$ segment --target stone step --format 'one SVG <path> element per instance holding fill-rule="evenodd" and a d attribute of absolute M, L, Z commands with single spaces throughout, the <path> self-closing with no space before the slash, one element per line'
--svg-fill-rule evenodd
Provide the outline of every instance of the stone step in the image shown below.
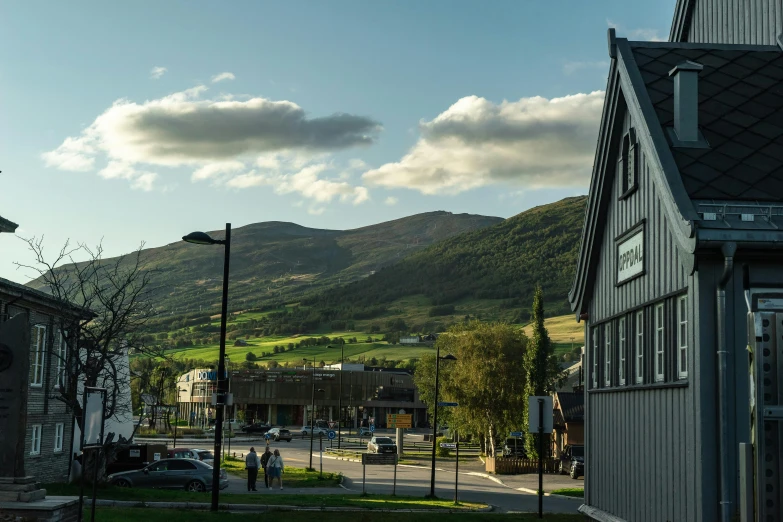
<path fill-rule="evenodd" d="M 19 493 L 19 502 L 31 502 L 44 499 L 46 496 L 46 489 L 39 489 L 28 492 Z"/>
<path fill-rule="evenodd" d="M 32 491 L 38 489 L 39 484 L 35 483 L 30 483 L 28 484 L 0 484 L 0 492 L 13 492 L 11 491 L 20 492 L 27 492 Z"/>

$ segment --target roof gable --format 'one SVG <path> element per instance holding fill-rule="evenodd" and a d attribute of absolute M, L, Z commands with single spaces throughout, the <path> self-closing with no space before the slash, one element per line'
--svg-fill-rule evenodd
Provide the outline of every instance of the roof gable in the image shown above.
<path fill-rule="evenodd" d="M 670 32 L 669 41 L 674 42 L 683 42 L 688 41 L 689 33 L 693 12 L 695 6 L 696 0 L 678 0 L 675 9 L 674 15 Z"/>

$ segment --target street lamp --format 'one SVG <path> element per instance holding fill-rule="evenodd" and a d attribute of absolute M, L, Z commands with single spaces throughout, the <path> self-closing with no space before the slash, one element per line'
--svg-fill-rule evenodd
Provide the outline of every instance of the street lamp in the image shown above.
<path fill-rule="evenodd" d="M 315 400 L 315 355 L 313 358 L 312 373 L 311 382 L 312 386 L 311 399 L 311 412 L 310 435 L 310 450 L 309 469 L 313 471 L 312 456 L 313 450 L 314 424 L 314 418 L 315 412 L 314 408 Z M 303 358 L 304 364 L 306 369 L 307 358 Z"/>
<path fill-rule="evenodd" d="M 432 442 L 433 442 L 431 461 L 431 484 L 430 497 L 435 499 L 435 468 L 437 439 L 437 419 L 438 403 L 439 381 L 439 364 L 440 360 L 445 360 L 452 361 L 457 359 L 451 353 L 441 358 L 439 354 L 440 350 L 440 346 L 438 344 L 436 355 L 436 374 L 434 399 L 433 432 Z"/>
<path fill-rule="evenodd" d="M 174 436 L 173 447 L 176 448 L 178 424 L 179 418 L 179 396 L 180 392 L 187 392 L 188 390 L 184 388 L 177 387 L 176 401 L 175 420 Z"/>
<path fill-rule="evenodd" d="M 231 448 L 231 439 L 232 429 L 231 422 L 234 418 L 233 411 L 234 410 L 232 401 L 231 412 L 232 410 L 232 416 L 228 417 L 229 421 L 228 442 L 228 453 L 230 456 Z M 226 362 L 226 366 L 228 367 L 228 371 L 230 372 L 230 357 L 226 355 L 224 358 Z M 231 386 L 231 380 L 229 377 L 228 382 L 228 395 L 230 398 L 231 394 L 230 388 Z M 224 418 L 225 416 L 225 405 L 224 407 Z"/>
<path fill-rule="evenodd" d="M 221 319 L 220 344 L 217 373 L 215 438 L 214 447 L 214 460 L 211 505 L 211 511 L 216 512 L 219 506 L 221 445 L 222 443 L 223 411 L 219 406 L 225 402 L 225 348 L 227 321 L 227 309 L 229 274 L 231 228 L 231 224 L 226 222 L 225 236 L 224 240 L 213 239 L 204 232 L 194 232 L 182 237 L 183 241 L 201 245 L 224 245 L 224 262 Z"/>
<path fill-rule="evenodd" d="M 341 401 L 343 393 L 343 384 L 344 348 L 344 344 L 341 344 L 340 349 L 341 349 L 340 368 L 339 394 L 338 395 L 338 433 L 337 437 L 338 439 L 338 451 L 341 446 L 341 434 L 342 414 L 342 410 Z M 332 348 L 332 346 L 327 346 L 328 350 Z"/>

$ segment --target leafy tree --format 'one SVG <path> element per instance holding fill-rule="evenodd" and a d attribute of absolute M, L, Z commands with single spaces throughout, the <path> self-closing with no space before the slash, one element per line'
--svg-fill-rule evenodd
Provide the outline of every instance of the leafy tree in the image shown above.
<path fill-rule="evenodd" d="M 538 285 L 535 290 L 532 310 L 533 326 L 532 337 L 529 343 L 524 362 L 524 368 L 527 376 L 526 387 L 526 396 L 542 396 L 552 394 L 565 380 L 567 373 L 561 370 L 551 341 L 544 325 L 544 297 L 542 288 Z M 526 434 L 526 448 L 529 456 L 538 456 L 538 434 Z M 528 425 L 529 412 L 525 409 L 524 427 Z"/>
<path fill-rule="evenodd" d="M 251 352 L 247 352 L 245 359 L 247 361 L 256 361 L 257 359 L 257 357 L 255 353 Z"/>

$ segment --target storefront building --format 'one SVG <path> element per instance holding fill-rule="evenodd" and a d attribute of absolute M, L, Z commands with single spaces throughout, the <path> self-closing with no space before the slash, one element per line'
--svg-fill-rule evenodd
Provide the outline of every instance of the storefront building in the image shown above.
<path fill-rule="evenodd" d="M 398 370 L 378 369 L 360 370 L 357 365 L 347 365 L 344 371 L 337 365 L 329 368 L 291 368 L 236 370 L 229 373 L 229 388 L 233 398 L 233 406 L 228 407 L 227 418 L 238 418 L 241 411 L 246 422 L 261 422 L 281 426 L 301 426 L 309 424 L 314 403 L 316 420 L 340 420 L 343 427 L 367 425 L 371 417 L 378 428 L 386 427 L 386 415 L 393 413 L 412 413 L 414 427 L 427 425 L 426 407 L 420 400 L 411 374 Z M 214 418 L 214 409 L 211 405 L 211 396 L 216 386 L 216 372 L 212 370 L 193 370 L 179 378 L 180 417 L 191 419 L 193 425 L 202 425 Z M 342 372 L 342 395 L 339 383 Z"/>
<path fill-rule="evenodd" d="M 783 53 L 779 46 L 744 43 L 630 42 L 609 31 L 610 71 L 576 277 L 570 296 L 572 309 L 585 325 L 585 435 L 586 453 L 585 499 L 580 511 L 594 520 L 705 522 L 739 520 L 762 522 L 783 520 L 781 482 L 783 463 L 783 179 Z M 677 10 L 698 6 L 677 23 L 706 23 L 705 2 L 679 2 Z M 742 10 L 749 27 L 754 27 L 752 11 Z"/>

